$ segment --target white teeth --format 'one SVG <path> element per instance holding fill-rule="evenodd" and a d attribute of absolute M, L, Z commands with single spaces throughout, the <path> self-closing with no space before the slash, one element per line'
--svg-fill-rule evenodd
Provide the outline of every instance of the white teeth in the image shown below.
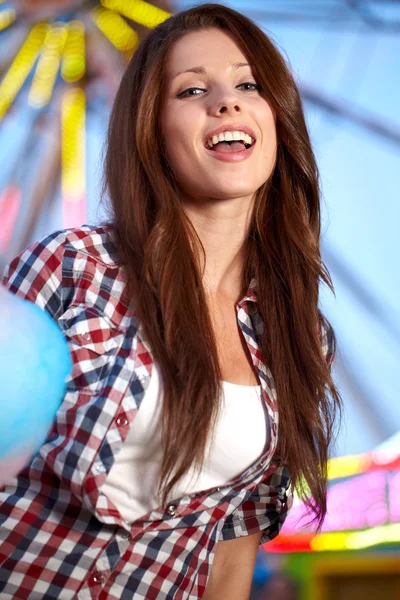
<path fill-rule="evenodd" d="M 252 137 L 241 131 L 234 131 L 226 131 L 214 136 L 206 141 L 210 149 L 211 148 L 218 143 L 224 141 L 228 142 L 233 141 L 238 141 L 242 140 L 246 145 L 252 145 L 253 141 Z"/>

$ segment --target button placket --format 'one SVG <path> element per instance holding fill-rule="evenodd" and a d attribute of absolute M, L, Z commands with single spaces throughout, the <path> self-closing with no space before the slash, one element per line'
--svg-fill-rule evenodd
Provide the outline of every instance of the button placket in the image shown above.
<path fill-rule="evenodd" d="M 173 504 L 169 504 L 171 505 L 168 505 L 166 511 L 168 515 L 174 517 L 176 513 L 177 505 Z"/>
<path fill-rule="evenodd" d="M 130 423 L 125 415 L 121 415 L 117 417 L 116 421 L 116 425 L 119 427 L 125 427 Z"/>
<path fill-rule="evenodd" d="M 119 533 L 120 538 L 124 540 L 131 540 L 131 534 L 127 531 L 124 529 L 122 529 Z"/>
<path fill-rule="evenodd" d="M 102 574 L 97 571 L 90 576 L 89 583 L 91 585 L 100 585 L 104 583 L 105 579 L 105 578 Z"/>

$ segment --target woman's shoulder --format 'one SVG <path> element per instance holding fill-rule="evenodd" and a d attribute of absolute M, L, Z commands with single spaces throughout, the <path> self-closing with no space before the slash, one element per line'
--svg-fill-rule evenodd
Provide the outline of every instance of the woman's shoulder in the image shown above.
<path fill-rule="evenodd" d="M 31 269 L 34 273 L 48 270 L 54 272 L 62 268 L 65 259 L 69 265 L 75 258 L 83 255 L 112 268 L 118 268 L 117 254 L 113 239 L 113 224 L 103 224 L 101 225 L 84 225 L 75 228 L 63 229 L 44 235 L 41 239 L 30 244 L 26 249 L 13 259 L 7 267 L 4 276 L 8 278 L 13 271 L 22 270 L 27 275 Z"/>
<path fill-rule="evenodd" d="M 42 237 L 42 239 L 32 244 L 27 248 L 26 253 L 33 253 L 38 257 L 41 253 L 48 254 L 64 255 L 67 251 L 69 256 L 75 253 L 90 256 L 96 260 L 112 267 L 118 265 L 116 250 L 113 239 L 113 227 L 112 223 L 97 225 L 83 225 L 79 227 L 58 230 Z"/>
<path fill-rule="evenodd" d="M 84 292 L 84 302 L 89 301 L 88 294 L 101 296 L 104 291 L 122 278 L 121 270 L 118 264 L 113 237 L 113 229 L 111 224 L 93 225 L 84 225 L 80 227 L 60 230 L 44 236 L 41 240 L 32 244 L 10 262 L 5 271 L 2 283 L 10 291 L 38 304 L 50 311 L 54 316 L 60 313 L 63 304 L 73 301 L 78 302 Z"/>

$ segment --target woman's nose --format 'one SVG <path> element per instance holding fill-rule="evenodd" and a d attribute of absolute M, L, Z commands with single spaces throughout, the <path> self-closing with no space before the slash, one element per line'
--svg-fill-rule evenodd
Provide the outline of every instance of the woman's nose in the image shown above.
<path fill-rule="evenodd" d="M 240 108 L 238 104 L 237 103 L 235 104 L 226 103 L 222 104 L 218 111 L 219 114 L 227 113 L 229 114 L 230 112 L 234 113 L 238 113 L 240 112 Z"/>
<path fill-rule="evenodd" d="M 212 116 L 218 116 L 224 114 L 236 114 L 241 112 L 241 108 L 238 99 L 235 95 L 223 94 L 225 95 L 220 95 L 220 97 L 213 102 L 210 108 Z"/>

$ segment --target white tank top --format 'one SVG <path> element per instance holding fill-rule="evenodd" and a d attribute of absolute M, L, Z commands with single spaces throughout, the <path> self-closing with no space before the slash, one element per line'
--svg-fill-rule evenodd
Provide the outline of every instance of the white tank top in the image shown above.
<path fill-rule="evenodd" d="M 207 443 L 203 469 L 199 473 L 192 468 L 172 489 L 168 500 L 172 501 L 188 494 L 204 491 L 214 487 L 221 487 L 252 465 L 264 452 L 266 445 L 270 443 L 269 419 L 262 396 L 261 386 L 245 386 L 222 381 L 223 400 L 220 417 L 217 422 L 213 443 Z M 162 397 L 158 368 L 153 363 L 151 380 L 127 437 L 104 483 L 100 490 L 113 502 L 126 522 L 132 522 L 160 506 L 156 497 L 162 459 L 160 418 Z"/>

